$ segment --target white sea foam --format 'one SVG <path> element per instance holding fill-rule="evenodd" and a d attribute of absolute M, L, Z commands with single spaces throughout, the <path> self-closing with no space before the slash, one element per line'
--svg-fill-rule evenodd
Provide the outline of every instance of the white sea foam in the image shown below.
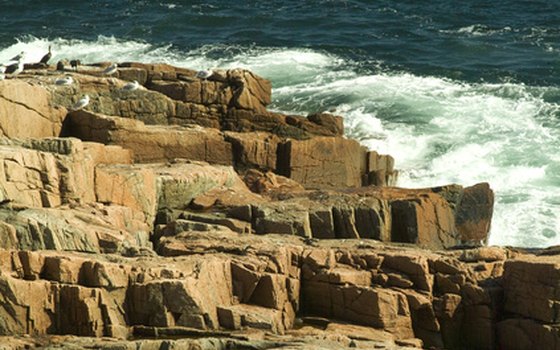
<path fill-rule="evenodd" d="M 510 26 L 506 26 L 501 28 L 492 28 L 482 24 L 475 24 L 466 26 L 456 29 L 439 30 L 443 33 L 456 34 L 456 33 L 473 36 L 490 36 L 498 34 L 502 34 L 514 31 L 519 31 L 514 29 L 513 30 Z"/>
<path fill-rule="evenodd" d="M 175 9 L 177 6 L 177 4 L 173 3 L 160 3 L 160 6 L 167 7 L 169 9 Z"/>
<path fill-rule="evenodd" d="M 542 97 L 551 93 L 558 95 L 558 91 L 548 87 L 531 87 L 514 83 L 492 84 L 471 84 L 434 77 L 422 77 L 402 72 L 388 72 L 372 67 L 369 74 L 359 75 L 350 64 L 339 57 L 308 49 L 265 48 L 228 46 L 206 46 L 183 53 L 170 46 L 155 46 L 141 42 L 120 40 L 109 37 L 100 37 L 94 41 L 26 38 L 11 46 L 0 50 L 0 63 L 22 51 L 28 52 L 27 61 L 39 60 L 51 44 L 53 48 L 53 63 L 62 58 L 79 59 L 85 63 L 100 61 L 130 61 L 163 62 L 194 69 L 245 67 L 273 81 L 273 108 L 281 111 L 303 113 L 330 110 L 345 116 L 346 133 L 370 148 L 393 155 L 400 173 L 399 185 L 405 187 L 426 187 L 455 182 L 466 186 L 485 181 L 496 191 L 496 201 L 490 243 L 499 245 L 540 246 L 560 244 L 560 157 L 557 151 L 560 145 L 560 106 Z"/>

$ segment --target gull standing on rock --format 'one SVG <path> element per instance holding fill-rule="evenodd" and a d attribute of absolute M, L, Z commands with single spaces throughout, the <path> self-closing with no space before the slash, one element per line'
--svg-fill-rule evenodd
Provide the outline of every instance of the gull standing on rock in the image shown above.
<path fill-rule="evenodd" d="M 23 58 L 20 58 L 17 63 L 10 65 L 5 68 L 5 72 L 9 74 L 11 74 L 12 77 L 14 77 L 22 72 L 23 72 L 24 68 Z"/>
<path fill-rule="evenodd" d="M 196 73 L 196 77 L 205 80 L 209 78 L 214 74 L 212 70 L 208 69 L 206 70 L 201 70 Z"/>
<path fill-rule="evenodd" d="M 79 110 L 83 108 L 88 105 L 90 100 L 88 95 L 86 94 L 72 106 L 72 110 L 75 111 Z"/>
<path fill-rule="evenodd" d="M 111 75 L 117 72 L 117 67 L 118 67 L 117 63 L 113 63 L 103 71 L 103 74 L 106 75 Z"/>
<path fill-rule="evenodd" d="M 73 79 L 71 76 L 67 75 L 67 76 L 60 78 L 56 79 L 55 84 L 58 85 L 67 86 L 72 84 L 73 83 Z"/>
<path fill-rule="evenodd" d="M 13 61 L 19 61 L 24 59 L 26 54 L 25 53 L 24 51 L 21 51 L 21 53 L 15 56 L 10 60 Z"/>
<path fill-rule="evenodd" d="M 133 91 L 137 90 L 140 86 L 140 85 L 135 79 L 133 82 L 129 82 L 124 85 L 122 89 L 124 91 Z"/>
<path fill-rule="evenodd" d="M 5 73 L 4 75 L 6 68 L 3 64 L 0 64 L 0 80 L 4 80 L 5 78 Z"/>

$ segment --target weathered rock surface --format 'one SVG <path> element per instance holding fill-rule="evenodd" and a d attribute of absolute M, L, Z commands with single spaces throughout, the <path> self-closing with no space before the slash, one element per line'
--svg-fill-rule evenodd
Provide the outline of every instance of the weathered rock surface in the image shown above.
<path fill-rule="evenodd" d="M 216 164 L 224 164 L 233 165 L 232 145 L 226 142 L 222 133 L 214 129 L 204 129 L 197 127 L 157 126 L 146 126 L 143 122 L 116 117 L 110 117 L 85 111 L 78 111 L 70 114 L 66 120 L 66 128 L 72 130 L 71 135 L 87 141 L 92 141 L 107 144 L 118 145 L 132 151 L 136 162 L 156 162 L 167 161 L 179 158 L 204 161 Z"/>
<path fill-rule="evenodd" d="M 342 118 L 321 112 L 304 117 L 270 112 L 266 108 L 271 102 L 271 83 L 245 70 L 216 70 L 209 79 L 197 79 L 195 71 L 162 64 L 130 63 L 121 63 L 113 78 L 101 76 L 106 63 L 79 67 L 71 87 L 52 84 L 58 73 L 47 67 L 29 67 L 17 78 L 0 82 L 0 260 L 0 336 L 0 348 L 44 347 L 127 349 L 175 348 L 188 349 L 371 349 L 442 348 L 453 349 L 525 349 L 558 347 L 558 292 L 560 259 L 550 250 L 547 257 L 498 247 L 460 248 L 486 240 L 492 219 L 493 193 L 488 183 L 467 187 L 452 185 L 423 189 L 393 188 L 397 175 L 392 157 L 367 150 L 355 141 L 344 138 Z M 66 111 L 82 94 L 89 94 L 92 102 L 81 111 Z M 133 92 L 121 89 L 127 80 L 137 80 L 144 86 Z"/>
<path fill-rule="evenodd" d="M 63 121 L 67 112 L 66 108 L 57 105 L 53 102 L 51 94 L 44 88 L 34 83 L 17 80 L 12 80 L 8 81 L 2 80 L 0 83 L 0 136 L 9 137 L 33 137 L 37 138 L 46 137 L 54 137 L 59 136 Z"/>
<path fill-rule="evenodd" d="M 291 140 L 283 141 L 275 134 L 260 132 L 239 133 L 229 132 L 223 133 L 214 129 L 203 129 L 199 127 L 187 127 L 146 125 L 142 122 L 83 111 L 78 111 L 69 114 L 65 122 L 65 133 L 84 140 L 119 146 L 132 150 L 136 162 L 156 162 L 182 158 L 205 161 L 216 164 L 226 164 L 234 166 L 239 170 L 245 170 L 253 168 L 275 171 L 296 181 L 309 188 L 326 188 L 359 187 L 363 184 L 390 185 L 395 183 L 396 173 L 392 166 L 393 162 L 391 156 L 380 156 L 373 152 L 369 152 L 355 141 L 337 137 L 317 137 L 304 141 Z M 371 157 L 377 160 L 368 162 Z"/>
<path fill-rule="evenodd" d="M 432 252 L 410 247 L 392 247 L 369 240 L 358 242 L 324 241 L 315 246 L 310 246 L 297 237 L 282 235 L 260 236 L 241 234 L 226 230 L 195 231 L 186 222 L 181 229 L 176 229 L 160 240 L 161 245 L 169 247 L 168 237 L 184 246 L 160 250 L 160 254 L 175 256 L 164 260 L 156 256 L 125 258 L 112 254 L 93 256 L 74 252 L 5 250 L 0 256 L 3 322 L 0 326 L 0 333 L 7 335 L 35 334 L 69 334 L 83 336 L 106 336 L 123 339 L 130 336 L 151 334 L 162 337 L 183 334 L 207 336 L 213 333 L 236 338 L 250 328 L 262 332 L 260 340 L 269 339 L 271 334 L 284 334 L 283 341 L 304 336 L 309 340 L 325 332 L 343 348 L 362 342 L 368 347 L 378 343 L 390 348 L 397 348 L 396 344 L 414 344 L 442 348 L 494 349 L 504 343 L 509 348 L 547 347 L 557 341 L 553 331 L 557 325 L 552 313 L 555 297 L 550 293 L 548 307 L 536 308 L 539 314 L 529 311 L 516 296 L 523 293 L 510 279 L 520 268 L 529 272 L 544 268 L 552 269 L 546 283 L 557 283 L 553 262 L 558 258 L 523 255 L 498 248 L 484 248 L 505 252 L 504 260 L 465 260 L 468 251 L 471 257 L 483 251 L 467 250 Z M 504 285 L 489 282 L 503 276 Z M 349 326 L 341 325 L 331 319 L 348 322 Z M 532 338 L 529 334 L 542 334 L 540 338 Z"/>

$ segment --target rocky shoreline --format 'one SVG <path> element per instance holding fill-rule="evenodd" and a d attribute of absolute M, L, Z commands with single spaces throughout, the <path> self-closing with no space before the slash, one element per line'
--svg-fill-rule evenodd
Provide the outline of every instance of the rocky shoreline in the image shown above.
<path fill-rule="evenodd" d="M 208 78 L 197 78 L 196 71 L 163 64 L 121 63 L 113 76 L 102 75 L 107 62 L 58 72 L 54 67 L 30 66 L 16 78 L 0 81 L 0 167 L 0 229 L 0 348 L 16 349 L 33 347 L 127 349 L 341 349 L 345 348 L 546 349 L 560 348 L 558 320 L 560 262 L 554 249 L 538 251 L 482 246 L 490 229 L 494 197 L 488 183 L 465 187 L 456 184 L 424 189 L 394 188 L 398 174 L 392 157 L 367 150 L 356 141 L 344 138 L 342 117 L 322 112 L 304 117 L 267 111 L 271 98 L 271 82 L 243 69 L 216 71 Z M 83 109 L 71 111 L 69 107 L 87 93 L 91 102 Z M 72 85 L 53 83 L 62 74 L 72 75 Z M 122 89 L 128 81 L 139 81 L 139 90 Z"/>

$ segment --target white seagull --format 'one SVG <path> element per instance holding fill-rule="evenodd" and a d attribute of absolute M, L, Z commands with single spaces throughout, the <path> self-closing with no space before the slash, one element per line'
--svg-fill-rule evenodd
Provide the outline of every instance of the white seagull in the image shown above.
<path fill-rule="evenodd" d="M 116 64 L 118 63 L 113 63 L 102 72 L 105 75 L 110 75 L 114 74 L 117 70 L 118 65 Z"/>
<path fill-rule="evenodd" d="M 88 95 L 86 94 L 72 106 L 72 110 L 75 111 L 79 110 L 83 108 L 88 105 L 90 100 Z"/>
<path fill-rule="evenodd" d="M 6 68 L 3 64 L 0 64 L 0 80 L 4 80 L 5 78 L 5 73 L 4 75 Z"/>
<path fill-rule="evenodd" d="M 70 76 L 68 75 L 61 78 L 56 79 L 55 84 L 57 85 L 61 85 L 65 86 L 70 85 L 73 83 L 73 78 Z"/>
<path fill-rule="evenodd" d="M 214 73 L 212 70 L 208 69 L 206 70 L 201 70 L 196 73 L 196 77 L 202 79 L 206 80 L 207 79 L 211 77 Z"/>
<path fill-rule="evenodd" d="M 22 72 L 23 72 L 24 68 L 23 58 L 20 58 L 17 63 L 17 66 L 16 66 L 14 71 L 11 72 L 12 77 L 14 77 Z"/>
<path fill-rule="evenodd" d="M 26 54 L 25 53 L 24 51 L 21 51 L 21 53 L 15 56 L 10 60 L 13 61 L 19 61 L 24 59 Z"/>
<path fill-rule="evenodd" d="M 140 86 L 140 85 L 135 79 L 133 82 L 129 82 L 124 85 L 122 89 L 122 90 L 127 91 L 133 91 L 137 90 Z"/>

